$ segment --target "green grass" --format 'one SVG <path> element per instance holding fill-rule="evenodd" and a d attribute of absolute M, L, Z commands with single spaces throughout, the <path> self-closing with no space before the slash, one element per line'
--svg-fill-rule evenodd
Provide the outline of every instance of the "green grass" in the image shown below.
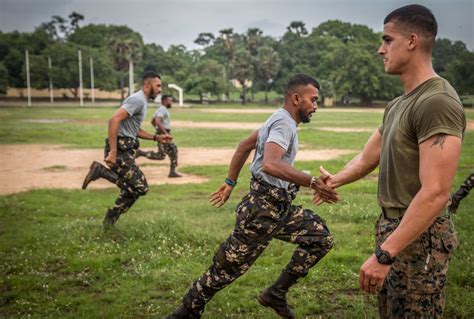
<path fill-rule="evenodd" d="M 104 139 L 107 133 L 107 121 L 116 108 L 51 108 L 0 108 L 0 144 L 23 143 L 40 143 L 65 144 L 78 148 L 102 148 Z M 375 112 L 361 113 L 354 112 L 346 113 L 337 113 L 321 110 L 316 115 L 310 124 L 300 126 L 300 143 L 314 149 L 329 148 L 352 148 L 356 145 L 363 145 L 371 133 L 340 133 L 319 131 L 317 127 L 347 127 L 376 129 L 383 115 Z M 250 134 L 251 130 L 200 129 L 188 128 L 174 128 L 172 132 L 176 145 L 184 147 L 235 147 L 238 142 Z M 198 112 L 193 109 L 172 109 L 172 120 L 219 122 L 264 122 L 270 114 L 239 114 Z M 150 122 L 153 111 L 148 111 L 148 118 L 143 125 L 143 129 L 153 132 Z M 143 140 L 142 145 L 151 146 L 151 142 Z"/>
<path fill-rule="evenodd" d="M 106 210 L 115 201 L 117 189 L 79 191 L 75 190 L 38 190 L 0 197 L 0 317 L 67 318 L 124 318 L 163 317 L 176 307 L 191 283 L 207 269 L 215 252 L 231 231 L 235 222 L 234 208 L 247 190 L 248 165 L 244 167 L 237 187 L 228 203 L 220 209 L 213 208 L 207 201 L 208 195 L 220 185 L 227 172 L 226 165 L 184 167 L 183 172 L 207 176 L 211 181 L 198 185 L 168 185 L 152 186 L 149 193 L 138 201 L 128 213 L 121 217 L 115 232 L 103 233 L 101 223 Z M 374 238 L 373 225 L 377 217 L 376 184 L 374 179 L 368 178 L 341 188 L 342 203 L 336 205 L 310 206 L 310 191 L 302 189 L 295 202 L 312 208 L 325 219 L 334 237 L 335 247 L 289 294 L 289 302 L 296 306 L 298 318 L 377 318 L 376 298 L 361 292 L 356 284 L 360 264 L 373 252 Z M 106 131 L 105 124 L 75 125 L 71 123 L 30 123 L 27 119 L 87 119 L 105 120 L 114 109 L 0 109 L 0 143 L 65 143 L 74 147 L 102 147 L 102 138 Z M 215 296 L 206 309 L 204 318 L 275 318 L 274 313 L 256 303 L 255 296 L 276 278 L 291 256 L 295 246 L 275 240 L 245 275 Z M 446 318 L 474 318 L 474 265 L 474 245 L 472 208 L 474 200 L 472 196 L 465 199 L 454 219 L 461 245 L 455 254 L 450 267 L 447 292 Z M 300 128 L 300 143 L 309 149 L 328 148 L 360 149 L 370 133 L 334 133 L 317 130 L 317 126 L 358 127 L 376 128 L 382 114 L 369 112 L 365 113 L 343 113 L 319 112 L 312 123 Z M 250 131 L 242 130 L 217 130 L 175 129 L 174 133 L 178 146 L 234 147 Z M 456 188 L 474 168 L 474 132 L 466 133 L 460 165 L 454 183 Z M 320 164 L 333 172 L 339 170 L 352 156 L 345 157 L 327 162 L 300 162 L 295 167 L 316 173 Z M 244 117 L 249 122 L 261 121 L 261 114 Z M 242 117 L 228 114 L 221 120 L 240 121 Z M 173 113 L 173 120 L 189 114 Z M 63 169 L 60 165 L 46 168 L 53 171 Z M 207 117 L 214 118 L 215 113 L 204 113 Z M 209 121 L 204 116 L 193 120 Z"/>

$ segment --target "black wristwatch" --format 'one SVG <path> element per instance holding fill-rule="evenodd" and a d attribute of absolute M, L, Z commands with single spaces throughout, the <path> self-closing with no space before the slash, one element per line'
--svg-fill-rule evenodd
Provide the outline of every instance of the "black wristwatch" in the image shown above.
<path fill-rule="evenodd" d="M 377 259 L 380 264 L 391 265 L 394 261 L 394 260 L 387 251 L 383 250 L 379 247 L 376 248 L 375 254 Z"/>

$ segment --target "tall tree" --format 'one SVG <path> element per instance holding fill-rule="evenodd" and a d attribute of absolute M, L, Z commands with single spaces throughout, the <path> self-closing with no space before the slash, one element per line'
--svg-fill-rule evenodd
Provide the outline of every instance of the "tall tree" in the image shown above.
<path fill-rule="evenodd" d="M 120 72 L 121 99 L 124 100 L 124 78 L 132 63 L 139 62 L 142 56 L 143 41 L 141 37 L 138 33 L 132 31 L 126 27 L 122 27 L 123 33 L 115 33 L 110 40 L 109 45 L 112 51 L 113 60 L 117 70 Z M 129 94 L 131 94 L 134 88 L 130 88 Z"/>
<path fill-rule="evenodd" d="M 305 26 L 305 23 L 301 21 L 292 21 L 288 27 L 287 28 L 288 32 L 289 32 L 296 35 L 296 36 L 301 37 L 305 36 L 309 33 L 308 32 Z"/>
<path fill-rule="evenodd" d="M 69 15 L 69 19 L 56 15 L 53 16 L 50 21 L 42 23 L 38 28 L 43 30 L 49 35 L 52 40 L 63 42 L 67 40 L 70 34 L 79 28 L 79 22 L 84 20 L 84 16 L 81 14 L 74 11 Z"/>
<path fill-rule="evenodd" d="M 232 65 L 233 65 L 233 74 L 234 78 L 238 81 L 242 88 L 241 97 L 242 104 L 246 104 L 247 83 L 252 79 L 254 74 L 254 70 L 249 51 L 241 49 L 236 52 Z"/>
<path fill-rule="evenodd" d="M 205 47 L 209 45 L 213 42 L 215 38 L 213 34 L 211 33 L 199 33 L 198 38 L 193 42 L 197 44 Z"/>
<path fill-rule="evenodd" d="M 277 73 L 280 66 L 281 61 L 278 55 L 278 53 L 268 46 L 264 46 L 257 49 L 257 60 L 255 72 L 257 74 L 257 78 L 262 80 L 264 84 L 265 98 L 265 103 L 268 104 L 268 86 L 273 80 Z"/>
<path fill-rule="evenodd" d="M 222 77 L 224 73 L 224 66 L 216 61 L 209 59 L 203 59 L 195 65 L 193 72 L 189 78 L 186 83 L 186 87 L 187 91 L 200 95 L 200 102 L 203 103 L 203 94 L 210 93 L 216 95 L 216 96 L 224 90 L 223 84 Z"/>

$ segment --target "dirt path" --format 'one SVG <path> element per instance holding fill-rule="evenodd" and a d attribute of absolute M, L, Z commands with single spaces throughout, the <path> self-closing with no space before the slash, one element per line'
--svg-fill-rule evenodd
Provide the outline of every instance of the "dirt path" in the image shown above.
<path fill-rule="evenodd" d="M 93 160 L 102 161 L 103 151 L 99 149 L 68 149 L 61 145 L 29 144 L 31 145 L 0 145 L 0 195 L 10 194 L 38 188 L 47 188 L 80 189 L 84 177 L 87 173 L 90 164 Z M 179 148 L 179 159 L 180 167 L 194 165 L 216 165 L 221 164 L 228 165 L 235 149 L 193 148 L 184 148 Z M 185 173 L 183 178 L 168 179 L 169 160 L 159 161 L 154 161 L 139 157 L 137 161 L 145 174 L 150 185 L 169 184 L 202 183 L 207 182 L 206 178 Z M 300 161 L 317 160 L 330 160 L 356 151 L 333 149 L 329 150 L 300 150 L 296 159 Z M 100 180 L 89 185 L 90 189 L 116 187 L 106 181 Z"/>

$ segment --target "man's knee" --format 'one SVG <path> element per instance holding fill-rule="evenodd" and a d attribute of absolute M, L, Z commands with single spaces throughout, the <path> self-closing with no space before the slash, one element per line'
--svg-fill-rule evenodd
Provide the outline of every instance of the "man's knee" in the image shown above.
<path fill-rule="evenodd" d="M 328 227 L 323 219 L 316 214 L 310 209 L 304 209 L 304 213 L 310 215 L 311 217 L 310 229 L 308 229 L 308 233 L 313 235 L 307 237 L 307 241 L 304 245 L 307 249 L 312 250 L 316 250 L 320 252 L 325 254 L 331 250 L 333 246 L 333 238 Z"/>
<path fill-rule="evenodd" d="M 146 195 L 149 190 L 148 186 L 146 185 L 141 185 L 136 188 L 136 191 L 139 196 L 143 196 Z"/>

